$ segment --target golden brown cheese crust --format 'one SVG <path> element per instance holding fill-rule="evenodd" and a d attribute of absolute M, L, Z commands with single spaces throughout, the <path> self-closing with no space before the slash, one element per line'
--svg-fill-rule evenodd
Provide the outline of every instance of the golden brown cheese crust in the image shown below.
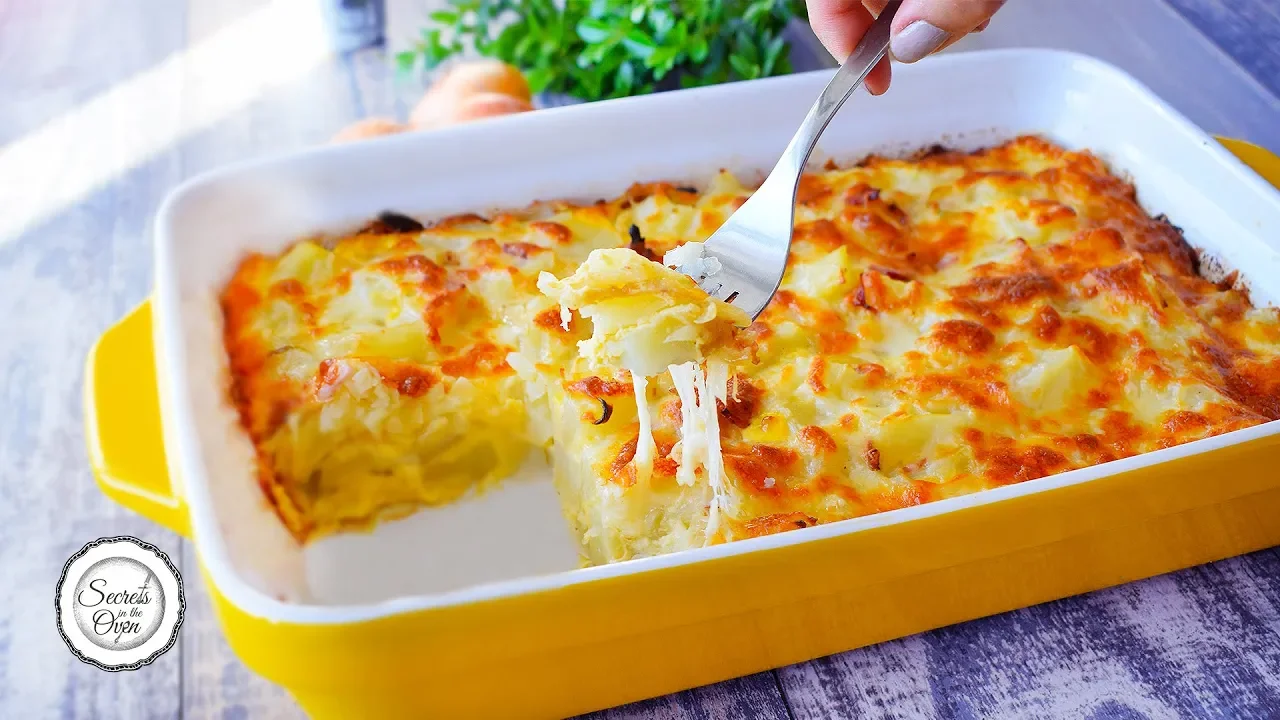
<path fill-rule="evenodd" d="M 1027 137 L 973 155 L 937 150 L 903 160 L 871 157 L 853 167 L 806 175 L 801 183 L 791 261 L 779 294 L 744 336 L 754 347 L 754 361 L 735 364 L 725 401 L 718 401 L 729 505 L 712 541 L 718 542 L 826 523 L 1050 475 L 1280 419 L 1280 318 L 1276 310 L 1254 308 L 1242 292 L 1201 278 L 1196 255 L 1172 225 L 1141 210 L 1131 186 L 1112 175 L 1097 158 Z M 456 218 L 417 233 L 368 232 L 338 240 L 325 273 L 281 272 L 282 259 L 248 258 L 223 295 L 235 401 L 262 458 L 264 488 L 297 536 L 359 523 L 380 506 L 446 501 L 457 494 L 399 493 L 387 501 L 360 502 L 355 515 L 316 503 L 313 488 L 280 459 L 299 432 L 282 433 L 300 415 L 323 414 L 331 389 L 349 385 L 354 361 L 418 413 L 394 415 L 430 423 L 443 405 L 454 419 L 485 409 L 453 407 L 452 387 L 466 377 L 469 397 L 516 396 L 517 425 L 549 412 L 555 433 L 557 478 L 569 518 L 596 563 L 702 544 L 709 493 L 676 483 L 682 408 L 668 377 L 651 377 L 646 398 L 657 452 L 651 475 L 638 482 L 634 465 L 639 424 L 630 374 L 585 366 L 573 349 L 591 330 L 579 317 L 563 330 L 559 310 L 532 287 L 541 269 L 564 278 L 595 247 L 626 247 L 656 258 L 682 242 L 707 238 L 750 193 L 725 174 L 700 193 L 660 183 L 635 187 L 618 199 L 589 206 L 550 204 L 519 215 Z M 421 338 L 396 336 L 373 361 L 328 337 L 351 334 L 349 318 L 328 307 L 368 284 L 368 272 L 393 281 L 377 299 L 420 316 Z M 538 446 L 552 441 L 523 431 L 492 442 Z M 490 416 L 476 426 L 495 430 L 511 419 Z M 428 453 L 428 447 L 401 445 L 400 453 Z M 304 360 L 280 349 L 307 347 Z"/>
<path fill-rule="evenodd" d="M 478 483 L 500 480 L 517 468 L 528 448 L 546 441 L 528 431 L 532 421 L 522 401 L 524 383 L 508 361 L 528 325 L 553 340 L 538 360 L 547 363 L 563 362 L 556 352 L 570 352 L 575 337 L 545 316 L 559 311 L 535 287 L 538 272 L 566 267 L 549 248 L 569 231 L 555 222 L 458 216 L 427 230 L 402 230 L 379 221 L 328 248 L 316 241 L 301 242 L 279 258 L 247 257 L 222 294 L 224 334 L 232 378 L 231 397 L 258 452 L 260 484 L 286 524 L 298 539 L 405 514 L 423 505 L 452 501 Z"/>

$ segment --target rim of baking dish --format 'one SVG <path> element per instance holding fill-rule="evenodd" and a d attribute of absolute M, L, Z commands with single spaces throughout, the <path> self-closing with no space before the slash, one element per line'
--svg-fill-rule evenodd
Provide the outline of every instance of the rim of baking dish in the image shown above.
<path fill-rule="evenodd" d="M 410 134 L 376 139 L 354 145 L 321 147 L 223 166 L 185 181 L 168 195 L 158 211 L 156 227 L 156 336 L 158 360 L 165 365 L 160 375 L 163 419 L 177 445 L 172 450 L 190 518 L 192 540 L 216 590 L 239 609 L 249 614 L 279 621 L 310 624 L 341 624 L 373 620 L 391 615 L 481 602 L 795 545 L 929 517 L 1083 483 L 1279 434 L 1280 420 L 1168 448 L 1008 486 L 788 532 L 605 565 L 479 584 L 445 592 L 397 597 L 373 603 L 330 605 L 285 602 L 274 598 L 246 582 L 233 565 L 213 511 L 206 469 L 200 459 L 201 440 L 191 419 L 193 413 L 182 336 L 182 314 L 171 249 L 173 210 L 183 197 L 203 185 L 253 169 L 322 154 L 357 154 L 371 143 L 412 143 L 417 140 Z M 1003 62 L 1036 62 L 1070 66 L 1073 71 L 1105 77 L 1123 87 L 1183 135 L 1201 145 L 1240 182 L 1280 198 L 1274 189 L 1229 151 L 1131 75 L 1097 58 L 1069 51 L 1035 48 L 1011 48 L 945 54 L 916 65 L 900 66 L 894 71 L 912 74 L 930 72 L 933 68 Z M 444 130 L 461 136 L 470 132 L 493 132 L 499 122 L 554 122 L 560 113 L 627 112 L 631 103 L 690 102 L 690 93 L 709 100 L 716 95 L 750 92 L 764 84 L 781 84 L 834 71 L 819 70 L 787 76 L 544 110 L 526 116 L 498 118 L 480 127 L 461 126 Z"/>

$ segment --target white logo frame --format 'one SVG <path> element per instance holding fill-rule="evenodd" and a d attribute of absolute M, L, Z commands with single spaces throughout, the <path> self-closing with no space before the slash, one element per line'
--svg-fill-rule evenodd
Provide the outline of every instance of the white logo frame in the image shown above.
<path fill-rule="evenodd" d="M 181 575 L 167 554 L 151 544 L 131 536 L 117 536 L 91 541 L 67 560 L 55 590 L 54 606 L 59 633 L 73 654 L 83 662 L 108 672 L 132 671 L 150 664 L 170 649 L 176 643 L 185 612 L 185 596 Z M 161 618 L 153 633 L 136 647 L 118 650 L 104 647 L 87 636 L 77 614 L 87 612 L 85 607 L 77 604 L 77 587 L 84 576 L 102 561 L 115 558 L 126 558 L 147 567 L 159 582 L 159 587 L 155 589 L 162 611 Z"/>

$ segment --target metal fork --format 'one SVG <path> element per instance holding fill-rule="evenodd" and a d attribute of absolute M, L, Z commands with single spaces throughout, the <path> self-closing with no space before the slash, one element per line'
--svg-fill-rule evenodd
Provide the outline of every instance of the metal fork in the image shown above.
<path fill-rule="evenodd" d="M 778 162 L 760 187 L 705 243 L 702 250 L 706 262 L 686 263 L 676 269 L 693 277 L 707 293 L 745 310 L 754 321 L 771 300 L 780 285 L 786 266 L 792 237 L 797 189 L 802 172 L 817 141 L 839 109 L 888 51 L 891 24 L 902 0 L 892 0 L 886 6 L 815 102 Z"/>

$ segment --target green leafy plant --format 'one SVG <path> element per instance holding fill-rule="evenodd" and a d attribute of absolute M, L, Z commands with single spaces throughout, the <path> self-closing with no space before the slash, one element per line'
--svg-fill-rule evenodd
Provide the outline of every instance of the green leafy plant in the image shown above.
<path fill-rule="evenodd" d="M 783 29 L 792 17 L 804 17 L 803 0 L 512 0 L 450 0 L 450 8 L 430 14 L 431 24 L 423 30 L 416 48 L 396 55 L 397 65 L 404 71 L 433 68 L 448 59 L 472 50 L 483 56 L 501 60 L 523 70 L 534 92 L 554 92 L 591 100 L 641 94 L 676 86 L 688 87 L 778 75 L 791 71 Z"/>

